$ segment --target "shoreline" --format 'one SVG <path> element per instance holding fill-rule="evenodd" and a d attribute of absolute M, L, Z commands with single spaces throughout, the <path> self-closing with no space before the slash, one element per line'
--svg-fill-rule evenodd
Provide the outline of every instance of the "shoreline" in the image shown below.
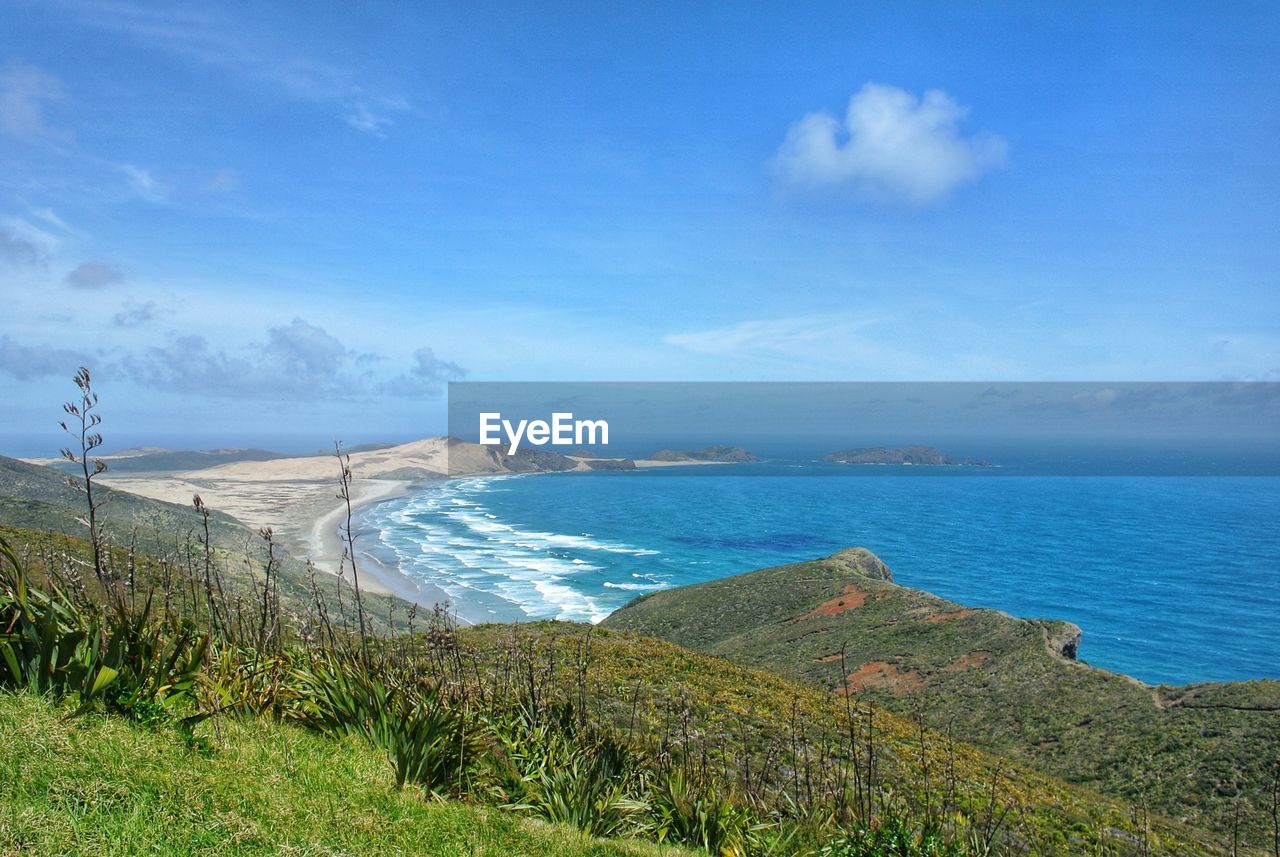
<path fill-rule="evenodd" d="M 399 569 L 388 565 L 361 546 L 361 537 L 371 533 L 361 525 L 361 514 L 379 503 L 400 498 L 448 481 L 446 477 L 409 480 L 390 480 L 374 479 L 354 480 L 351 485 L 351 512 L 355 533 L 355 552 L 361 588 L 367 592 L 394 596 L 428 609 L 441 606 L 458 622 L 465 625 L 477 624 L 476 614 L 466 605 L 460 603 L 439 586 L 412 578 Z M 345 501 L 339 500 L 334 507 L 314 520 L 306 541 L 307 553 L 316 569 L 336 576 L 346 545 L 342 536 L 347 510 Z"/>
<path fill-rule="evenodd" d="M 355 480 L 352 484 L 352 518 L 356 528 L 356 546 L 361 585 L 366 591 L 395 596 L 427 608 L 442 605 L 455 620 L 466 626 L 505 621 L 494 617 L 489 610 L 481 605 L 456 599 L 438 585 L 413 578 L 397 567 L 387 564 L 360 546 L 360 537 L 369 533 L 361 525 L 361 514 L 379 503 L 400 498 L 420 490 L 443 485 L 452 481 L 488 477 L 543 475 L 559 471 L 530 471 L 526 472 L 480 472 L 405 480 L 369 479 Z M 305 541 L 306 552 L 318 570 L 335 575 L 345 548 L 340 529 L 345 525 L 346 503 L 338 499 L 335 506 L 314 519 Z M 636 461 L 637 469 L 652 469 L 668 467 L 735 464 L 738 462 L 690 461 L 669 461 L 645 459 Z M 518 612 L 518 605 L 512 607 Z"/>

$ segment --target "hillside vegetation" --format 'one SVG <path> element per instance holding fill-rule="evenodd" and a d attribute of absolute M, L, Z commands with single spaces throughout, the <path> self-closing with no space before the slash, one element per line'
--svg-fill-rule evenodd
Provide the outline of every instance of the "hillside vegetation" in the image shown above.
<path fill-rule="evenodd" d="M 186 766 L 242 750 L 241 729 L 257 731 L 287 757 L 303 738 L 374 747 L 386 758 L 384 774 L 406 787 L 574 826 L 587 833 L 703 844 L 720 854 L 815 854 L 839 839 L 906 830 L 915 851 L 856 846 L 825 853 L 846 855 L 1097 854 L 1225 854 L 1210 835 L 1007 762 L 925 727 L 922 722 L 658 640 L 565 623 L 456 629 L 437 614 L 409 633 L 362 638 L 325 620 L 317 603 L 297 624 L 214 606 L 224 623 L 203 634 L 205 592 L 188 602 L 189 580 L 155 591 L 151 602 L 127 598 L 101 613 L 77 599 L 43 595 L 9 576 L 0 599 L 0 620 L 18 632 L 0 636 L 0 650 L 16 646 L 17 660 L 0 672 L 0 685 L 81 701 L 77 713 L 111 712 L 129 723 L 104 725 L 100 776 L 112 783 L 140 776 L 116 758 L 136 754 L 130 742 L 151 741 L 126 730 L 159 731 Z M 66 562 L 50 578 L 66 580 L 88 554 L 88 544 L 72 538 L 7 529 L 20 542 L 11 556 L 27 555 L 30 540 L 60 538 Z M 51 816 L 78 792 L 70 772 L 44 797 L 24 791 L 16 802 Z M 18 826 L 37 839 L 84 833 L 75 820 L 29 816 Z M 251 807 L 244 825 L 274 842 L 292 810 L 263 821 Z M 118 811 L 141 820 L 182 799 L 164 796 L 159 807 L 123 802 Z M 954 843 L 945 850 L 920 850 L 929 841 Z M 59 652 L 40 670 L 48 642 Z M 253 807 L 252 790 L 237 806 Z"/>
<path fill-rule="evenodd" d="M 1274 801 L 1280 762 L 1280 681 L 1262 681 L 1155 688 L 1074 660 L 1080 630 L 1062 621 L 1017 619 L 996 611 L 970 608 L 893 583 L 890 571 L 871 552 L 855 548 L 821 560 L 774 568 L 644 596 L 606 619 L 605 627 L 660 637 L 677 644 L 787 676 L 905 714 L 918 714 L 929 726 L 1061 778 L 1218 831 L 1271 849 L 1275 830 Z"/>

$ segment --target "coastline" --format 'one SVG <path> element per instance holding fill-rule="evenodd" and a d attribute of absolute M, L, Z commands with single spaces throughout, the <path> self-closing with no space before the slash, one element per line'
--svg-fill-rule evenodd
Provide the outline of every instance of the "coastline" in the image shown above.
<path fill-rule="evenodd" d="M 189 506 L 192 496 L 199 493 L 211 509 L 227 513 L 251 528 L 272 527 L 279 542 L 300 558 L 309 558 L 319 572 L 337 575 L 344 549 L 340 528 L 345 525 L 346 503 L 338 497 L 332 456 L 318 455 L 260 461 L 236 461 L 190 471 L 146 471 L 104 474 L 101 481 L 108 486 L 166 502 Z M 361 540 L 361 535 L 376 535 L 363 526 L 363 513 L 376 504 L 457 479 L 504 475 L 536 475 L 539 471 L 515 473 L 491 468 L 488 459 L 464 460 L 465 473 L 447 477 L 450 455 L 462 463 L 459 449 L 451 449 L 444 438 L 433 438 L 385 449 L 353 453 L 351 461 L 355 476 L 351 484 L 353 521 L 356 533 L 356 560 L 362 590 L 401 598 L 427 608 L 443 604 L 459 621 L 470 625 L 502 620 L 482 603 L 459 602 L 440 586 L 404 573 L 395 563 L 382 561 Z M 697 460 L 670 461 L 643 459 L 635 461 L 637 469 L 695 467 L 729 463 Z M 591 470 L 584 461 L 578 461 L 580 471 Z"/>
<path fill-rule="evenodd" d="M 352 482 L 352 516 L 356 531 L 357 562 L 362 586 L 367 591 L 391 595 L 416 603 L 425 608 L 441 605 L 461 624 L 472 625 L 499 621 L 482 605 L 458 600 L 436 584 L 412 578 L 397 567 L 384 562 L 360 545 L 361 536 L 371 534 L 361 526 L 361 513 L 380 503 L 400 498 L 418 490 L 462 479 L 508 475 L 539 475 L 555 471 L 532 471 L 523 473 L 479 472 L 405 480 L 381 479 L 357 479 Z M 346 503 L 337 498 L 335 506 L 314 517 L 305 542 L 306 552 L 318 570 L 336 575 L 345 546 L 340 531 L 345 524 Z M 733 464 L 738 462 L 690 461 L 671 461 L 644 459 L 635 461 L 638 470 L 670 467 Z"/>

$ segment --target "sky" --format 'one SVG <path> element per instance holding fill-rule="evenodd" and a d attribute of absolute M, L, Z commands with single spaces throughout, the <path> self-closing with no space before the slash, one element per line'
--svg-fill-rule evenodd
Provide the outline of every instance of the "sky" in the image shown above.
<path fill-rule="evenodd" d="M 338 436 L 349 442 L 408 439 L 442 431 L 448 381 L 696 381 L 1280 380 L 1280 106 L 1274 82 L 1280 54 L 1280 13 L 1273 4 L 1029 4 L 483 3 L 150 4 L 0 1 L 0 452 L 28 454 L 59 446 L 56 425 L 79 364 L 93 369 L 109 444 L 311 447 Z"/>

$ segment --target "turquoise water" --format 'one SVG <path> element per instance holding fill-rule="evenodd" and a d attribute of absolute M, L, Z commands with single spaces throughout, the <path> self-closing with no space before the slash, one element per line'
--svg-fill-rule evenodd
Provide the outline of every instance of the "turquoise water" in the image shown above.
<path fill-rule="evenodd" d="M 819 465 L 770 464 L 610 473 L 479 477 L 454 481 L 370 508 L 363 518 L 374 553 L 406 574 L 442 587 L 473 619 L 555 618 L 597 622 L 638 594 L 820 556 L 852 545 L 866 546 L 888 563 L 898 581 L 967 604 L 997 608 L 1018 616 L 1064 618 L 1083 628 L 1082 660 L 1156 684 L 1280 676 L 1280 477 L 1042 476 L 973 468 L 842 468 Z"/>

